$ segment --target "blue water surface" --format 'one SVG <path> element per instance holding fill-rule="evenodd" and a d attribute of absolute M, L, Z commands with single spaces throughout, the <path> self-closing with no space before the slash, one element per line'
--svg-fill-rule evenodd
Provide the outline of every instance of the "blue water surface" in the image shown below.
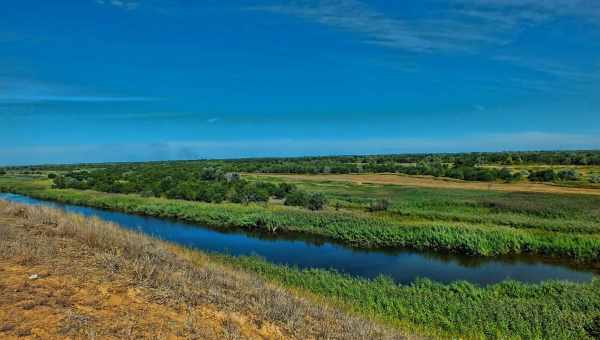
<path fill-rule="evenodd" d="M 398 283 L 410 283 L 419 278 L 425 278 L 444 283 L 462 280 L 483 285 L 495 283 L 508 279 L 533 283 L 549 280 L 566 280 L 576 282 L 590 281 L 595 274 L 593 269 L 578 267 L 571 263 L 556 261 L 533 256 L 521 256 L 490 258 L 473 257 L 455 254 L 444 254 L 403 249 L 368 250 L 351 248 L 322 239 L 283 233 L 263 233 L 240 230 L 223 230 L 171 220 L 41 200 L 21 195 L 0 192 L 0 199 L 30 205 L 46 206 L 86 216 L 96 216 L 104 220 L 116 223 L 125 228 L 139 231 L 146 234 L 181 245 L 201 250 L 236 255 L 258 255 L 273 263 L 290 265 L 302 268 L 312 268 L 333 269 L 343 273 L 368 278 L 374 278 L 380 275 L 388 276 Z"/>

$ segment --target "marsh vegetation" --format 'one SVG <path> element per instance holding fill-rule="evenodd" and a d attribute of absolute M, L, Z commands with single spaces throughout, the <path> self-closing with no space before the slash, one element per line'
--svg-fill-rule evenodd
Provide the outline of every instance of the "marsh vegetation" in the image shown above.
<path fill-rule="evenodd" d="M 408 248 L 485 257 L 520 254 L 567 260 L 597 270 L 600 265 L 600 197 L 594 183 L 599 152 L 593 151 L 574 152 L 375 156 L 141 163 L 11 168 L 0 179 L 0 191 L 18 193 L 38 198 L 150 216 L 169 218 L 222 228 L 239 228 L 276 233 L 282 232 L 323 237 L 357 248 Z M 405 285 L 396 283 L 387 278 L 365 279 L 325 270 L 302 269 L 277 265 L 256 258 L 209 255 L 214 261 L 262 276 L 266 280 L 301 291 L 397 328 L 416 333 L 450 337 L 459 335 L 472 338 L 584 338 L 593 336 L 600 312 L 600 291 L 597 278 L 588 283 L 558 282 L 554 281 L 532 284 L 510 281 L 484 287 L 464 282 L 445 284 L 424 280 Z M 378 183 L 379 177 L 425 175 L 450 179 L 430 181 L 427 186 Z M 348 173 L 357 173 L 369 180 L 353 181 L 338 176 L 360 176 Z M 548 184 L 528 184 L 539 180 Z M 547 193 L 537 192 L 541 185 Z"/>

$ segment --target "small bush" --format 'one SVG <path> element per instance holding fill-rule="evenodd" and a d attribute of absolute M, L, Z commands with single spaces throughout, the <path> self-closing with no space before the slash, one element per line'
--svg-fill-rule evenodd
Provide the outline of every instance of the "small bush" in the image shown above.
<path fill-rule="evenodd" d="M 559 178 L 557 174 L 554 170 L 550 169 L 544 169 L 546 170 L 535 171 L 530 173 L 528 177 L 528 179 L 532 181 L 545 182 L 550 182 L 555 181 Z"/>
<path fill-rule="evenodd" d="M 306 206 L 308 199 L 307 195 L 304 191 L 296 190 L 289 193 L 285 196 L 285 203 L 283 204 L 290 206 L 302 206 L 302 207 Z"/>
<path fill-rule="evenodd" d="M 579 179 L 580 177 L 580 173 L 572 169 L 568 169 L 570 170 L 565 170 L 561 171 L 557 174 L 558 178 L 563 181 L 575 181 Z"/>
<path fill-rule="evenodd" d="M 378 200 L 371 202 L 369 206 L 368 211 L 373 212 L 383 211 L 387 211 L 391 202 L 387 199 L 378 199 Z"/>
<path fill-rule="evenodd" d="M 590 337 L 594 339 L 600 339 L 600 315 L 594 317 L 591 322 L 587 324 L 584 328 Z"/>
<path fill-rule="evenodd" d="M 508 168 L 502 168 L 498 173 L 498 177 L 503 180 L 507 182 L 509 182 L 513 180 L 514 178 L 513 174 L 511 172 Z"/>
<path fill-rule="evenodd" d="M 327 200 L 324 194 L 320 193 L 313 193 L 308 196 L 307 204 L 306 202 L 306 208 L 310 210 L 322 210 L 326 204 Z"/>

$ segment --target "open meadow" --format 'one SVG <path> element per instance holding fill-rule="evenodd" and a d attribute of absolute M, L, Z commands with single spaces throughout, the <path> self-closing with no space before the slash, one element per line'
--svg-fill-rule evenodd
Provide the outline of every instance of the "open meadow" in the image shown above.
<path fill-rule="evenodd" d="M 560 183 L 527 181 L 482 181 L 393 173 L 315 174 L 248 172 L 249 165 L 243 162 L 210 161 L 200 162 L 144 163 L 50 167 L 35 169 L 9 169 L 0 179 L 0 192 L 10 192 L 50 201 L 193 223 L 192 228 L 211 228 L 225 232 L 239 230 L 258 232 L 271 242 L 279 242 L 279 235 L 302 235 L 316 246 L 330 242 L 349 249 L 386 252 L 409 249 L 447 256 L 454 254 L 475 259 L 517 258 L 532 263 L 531 276 L 543 266 L 555 266 L 591 275 L 585 281 L 552 280 L 525 282 L 510 279 L 486 285 L 464 279 L 443 284 L 422 276 L 403 284 L 385 276 L 366 278 L 322 267 L 306 268 L 273 263 L 256 256 L 234 256 L 224 252 L 211 252 L 196 256 L 229 270 L 240 271 L 315 302 L 349 313 L 354 318 L 370 320 L 369 333 L 450 338 L 530 338 L 585 339 L 597 335 L 600 319 L 600 282 L 596 276 L 600 270 L 600 196 L 595 188 L 565 186 Z M 291 332 L 288 325 L 268 319 L 281 337 L 293 337 L 299 334 L 314 334 L 309 325 L 298 333 Z M 219 323 L 211 331 L 218 335 L 231 330 L 221 328 Z M 459 266 L 478 266 L 465 260 Z M 242 332 L 261 332 L 250 326 Z M 263 166 L 259 161 L 253 161 L 250 166 Z M 512 259 L 501 266 L 513 266 Z M 437 265 L 450 266 L 452 260 Z M 344 333 L 331 333 L 333 339 Z M 134 256 L 144 256 L 145 249 Z M 352 338 L 364 337 L 353 333 Z"/>

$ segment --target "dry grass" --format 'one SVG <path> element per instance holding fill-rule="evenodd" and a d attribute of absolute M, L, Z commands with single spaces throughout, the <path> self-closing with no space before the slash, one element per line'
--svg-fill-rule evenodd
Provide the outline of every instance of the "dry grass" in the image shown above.
<path fill-rule="evenodd" d="M 262 176 L 298 180 L 321 181 L 337 181 L 348 182 L 356 184 L 376 184 L 395 185 L 416 187 L 454 189 L 477 190 L 490 190 L 508 192 L 523 192 L 546 193 L 575 194 L 600 195 L 600 189 L 567 187 L 555 185 L 548 183 L 519 182 L 515 183 L 482 182 L 465 181 L 447 178 L 437 178 L 429 176 L 414 176 L 399 174 L 328 174 L 312 175 L 290 174 L 254 174 L 253 172 L 252 176 Z"/>
<path fill-rule="evenodd" d="M 33 338 L 152 338 L 243 339 L 247 338 L 362 339 L 401 338 L 396 332 L 328 306 L 314 303 L 271 284 L 253 275 L 237 271 L 213 262 L 201 253 L 186 250 L 139 234 L 124 230 L 113 224 L 45 208 L 21 206 L 0 201 L 0 291 L 0 338 L 28 337 Z M 37 279 L 28 278 L 37 273 Z"/>

